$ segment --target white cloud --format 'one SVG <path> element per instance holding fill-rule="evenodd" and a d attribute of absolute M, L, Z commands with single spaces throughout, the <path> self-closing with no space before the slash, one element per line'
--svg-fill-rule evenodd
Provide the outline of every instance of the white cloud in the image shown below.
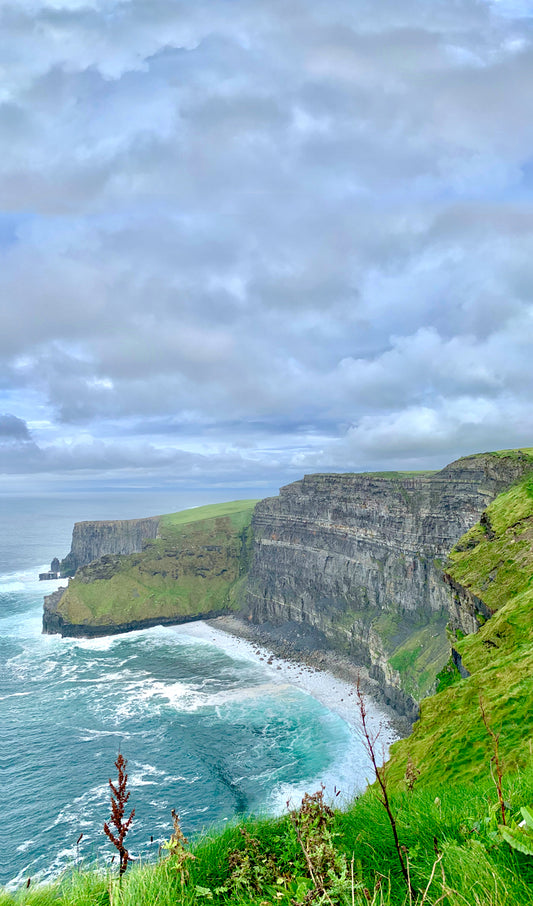
<path fill-rule="evenodd" d="M 533 68 L 532 22 L 510 3 L 341 0 L 283 0 L 185 3 L 180 0 L 25 0 L 0 3 L 0 281 L 0 400 L 5 411 L 36 425 L 19 469 L 71 470 L 78 461 L 88 473 L 118 464 L 146 471 L 179 468 L 186 452 L 207 475 L 234 466 L 268 471 L 274 461 L 281 476 L 312 462 L 346 469 L 414 459 L 445 459 L 452 453 L 521 442 L 530 422 L 533 259 L 533 223 L 529 203 L 533 173 L 533 125 L 527 113 Z M 175 447 L 156 432 L 175 431 L 180 425 Z"/>

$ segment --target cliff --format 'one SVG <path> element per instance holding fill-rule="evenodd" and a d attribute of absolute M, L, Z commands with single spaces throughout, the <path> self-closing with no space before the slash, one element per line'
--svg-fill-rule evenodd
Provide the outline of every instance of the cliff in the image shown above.
<path fill-rule="evenodd" d="M 251 515 L 255 501 L 237 501 L 233 503 L 202 507 L 160 517 L 150 523 L 158 526 L 158 537 L 143 542 L 143 549 L 130 554 L 109 553 L 79 568 L 66 589 L 45 597 L 42 631 L 71 636 L 98 636 L 161 624 L 179 623 L 229 612 L 241 606 L 241 588 L 248 566 Z M 98 544 L 104 546 L 110 541 L 120 547 L 132 544 L 136 537 L 130 524 L 134 520 L 115 524 L 115 531 L 109 531 L 109 523 L 77 523 L 77 550 L 94 552 Z"/>
<path fill-rule="evenodd" d="M 433 474 L 384 473 L 380 474 L 312 475 L 281 489 L 279 497 L 260 501 L 253 516 L 254 548 L 247 589 L 247 608 L 253 622 L 281 624 L 295 621 L 321 630 L 330 645 L 369 666 L 372 675 L 379 680 L 391 703 L 416 717 L 418 701 L 433 688 L 435 676 L 450 656 L 446 631 L 452 594 L 443 576 L 442 563 L 458 539 L 476 523 L 484 509 L 501 491 L 533 467 L 533 461 L 527 453 L 513 453 L 470 455 Z"/>
<path fill-rule="evenodd" d="M 111 521 L 88 521 L 75 523 L 72 536 L 71 549 L 68 555 L 61 561 L 60 566 L 61 575 L 66 576 L 74 575 L 77 569 L 99 559 L 104 555 L 113 554 L 126 555 L 141 551 L 146 541 L 157 538 L 160 517 L 149 517 L 136 519 Z"/>
<path fill-rule="evenodd" d="M 438 693 L 421 702 L 421 715 L 410 737 L 394 746 L 389 771 L 390 780 L 401 788 L 408 759 L 420 770 L 419 784 L 430 785 L 444 781 L 471 780 L 488 771 L 494 747 L 481 718 L 480 697 L 490 725 L 499 738 L 499 750 L 505 773 L 531 764 L 531 715 L 533 711 L 533 487 L 533 475 L 529 475 L 495 498 L 477 523 L 454 546 L 445 565 L 445 575 L 451 591 L 451 624 L 453 636 L 453 657 L 439 676 Z M 469 626 L 477 630 L 464 635 Z"/>
<path fill-rule="evenodd" d="M 110 523 L 77 523 L 69 562 L 82 564 L 63 595 L 45 598 L 44 631 L 73 635 L 98 635 L 167 622 L 181 622 L 234 611 L 276 638 L 306 635 L 368 667 L 371 676 L 379 682 L 386 700 L 413 720 L 418 716 L 418 702 L 435 688 L 435 678 L 450 656 L 447 623 L 462 635 L 476 631 L 495 609 L 485 588 L 463 582 L 460 569 L 442 568 L 456 542 L 468 558 L 482 537 L 490 540 L 494 532 L 489 504 L 504 490 L 533 469 L 531 451 L 508 451 L 465 457 L 434 473 L 317 474 L 282 488 L 279 496 L 261 501 L 239 501 L 146 520 Z M 454 663 L 468 675 L 456 646 Z"/>

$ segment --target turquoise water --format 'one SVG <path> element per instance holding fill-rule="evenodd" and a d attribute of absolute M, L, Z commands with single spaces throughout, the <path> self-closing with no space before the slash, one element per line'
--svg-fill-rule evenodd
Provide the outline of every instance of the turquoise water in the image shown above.
<path fill-rule="evenodd" d="M 262 663 L 246 643 L 233 644 L 229 638 L 206 628 L 204 633 L 166 627 L 93 640 L 70 640 L 41 634 L 42 594 L 52 589 L 34 579 L 42 560 L 32 570 L 25 566 L 0 576 L 0 708 L 2 780 L 0 794 L 0 817 L 5 833 L 0 884 L 18 883 L 28 876 L 46 878 L 58 873 L 77 859 L 76 842 L 82 832 L 78 857 L 107 864 L 112 854 L 101 828 L 109 813 L 108 777 L 113 777 L 118 748 L 128 760 L 130 803 L 137 810 L 128 841 L 134 855 L 150 858 L 171 832 L 171 809 L 176 807 L 188 836 L 244 812 L 280 812 L 288 799 L 317 788 L 322 779 L 336 782 L 344 789 L 362 787 L 369 772 L 365 754 L 353 725 L 291 681 L 284 672 Z M 53 546 L 49 555 L 66 553 L 68 542 L 60 550 Z M 27 558 L 36 552 L 30 543 Z M 34 513 L 35 532 L 40 522 Z"/>

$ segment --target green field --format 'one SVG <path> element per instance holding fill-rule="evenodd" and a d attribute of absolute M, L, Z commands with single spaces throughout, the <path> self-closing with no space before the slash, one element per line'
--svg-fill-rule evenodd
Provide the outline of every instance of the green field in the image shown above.
<path fill-rule="evenodd" d="M 230 610 L 240 606 L 240 595 L 247 568 L 251 542 L 250 522 L 256 500 L 245 500 L 196 508 L 160 517 L 158 538 L 147 543 L 141 552 L 129 555 L 109 555 L 79 570 L 61 599 L 58 611 L 66 622 L 79 626 L 104 627 L 146 620 L 172 620 Z"/>

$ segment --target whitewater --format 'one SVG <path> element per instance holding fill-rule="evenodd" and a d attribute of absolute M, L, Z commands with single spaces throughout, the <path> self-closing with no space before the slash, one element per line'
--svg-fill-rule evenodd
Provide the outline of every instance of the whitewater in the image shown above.
<path fill-rule="evenodd" d="M 346 802 L 365 786 L 372 773 L 360 734 L 352 687 L 329 674 L 270 657 L 268 651 L 202 623 L 151 629 L 98 639 L 65 639 L 41 634 L 42 598 L 58 586 L 36 578 L 55 555 L 68 552 L 73 521 L 83 518 L 126 518 L 171 510 L 168 501 L 105 495 L 105 499 L 7 499 L 0 519 L 0 818 L 5 834 L 0 883 L 13 888 L 28 878 L 46 880 L 79 863 L 106 866 L 113 857 L 101 827 L 109 814 L 109 786 L 119 749 L 128 761 L 129 785 L 135 817 L 128 840 L 135 858 L 156 859 L 160 844 L 171 834 L 171 808 L 178 811 L 186 834 L 192 836 L 246 813 L 278 814 L 298 804 L 305 791 L 314 792 L 324 782 L 328 796 Z M 384 713 L 372 704 L 371 717 L 385 748 L 395 737 Z"/>

